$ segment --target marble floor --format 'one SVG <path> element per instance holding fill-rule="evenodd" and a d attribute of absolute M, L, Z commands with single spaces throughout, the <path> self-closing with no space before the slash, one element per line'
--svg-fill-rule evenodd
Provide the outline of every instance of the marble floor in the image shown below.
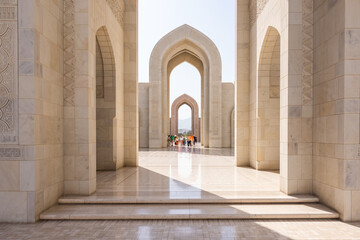
<path fill-rule="evenodd" d="M 234 198 L 240 195 L 255 195 L 260 192 L 272 194 L 276 195 L 280 194 L 279 175 L 277 172 L 257 171 L 251 168 L 235 167 L 235 160 L 232 149 L 211 149 L 176 147 L 163 150 L 152 150 L 142 149 L 139 153 L 139 168 L 127 168 L 121 169 L 115 172 L 98 172 L 97 183 L 97 191 L 93 196 L 120 196 L 124 195 L 148 198 L 153 197 L 164 200 L 167 199 L 199 199 L 210 198 L 214 199 L 219 198 L 225 199 Z"/>
<path fill-rule="evenodd" d="M 150 151 L 146 149 L 142 149 L 139 154 L 139 168 L 125 168 L 115 172 L 98 172 L 97 187 L 97 192 L 91 196 L 87 197 L 66 196 L 62 198 L 64 203 L 92 201 L 102 203 L 108 203 L 112 201 L 123 203 L 151 203 L 166 202 L 173 203 L 190 201 L 208 201 L 214 203 L 218 200 L 231 202 L 243 199 L 252 199 L 267 198 L 280 199 L 289 197 L 279 192 L 279 174 L 275 172 L 258 171 L 248 168 L 235 168 L 235 160 L 231 149 L 202 149 L 170 148 L 172 149 Z M 251 239 L 360 239 L 360 223 L 345 223 L 337 220 L 323 219 L 309 219 L 305 220 L 129 220 L 43 221 L 33 224 L 0 224 L 0 239 L 107 239 Z M 309 198 L 309 203 L 314 199 Z"/>
<path fill-rule="evenodd" d="M 218 240 L 222 239 L 227 240 L 233 239 L 254 240 L 268 240 L 272 239 L 281 240 L 299 239 L 304 240 L 314 239 L 318 240 L 343 239 L 360 239 L 360 223 L 346 223 L 335 220 L 224 220 L 165 220 L 156 221 L 152 220 L 140 221 L 110 221 L 44 221 L 34 224 L 0 224 L 0 240 L 43 240 L 47 239 L 56 240 L 93 240 L 102 239 L 106 240 L 115 239 L 121 239 L 128 240 L 137 239 L 172 240 L 176 239 L 193 240 L 201 240 L 205 239 Z"/>
<path fill-rule="evenodd" d="M 306 196 L 291 197 L 280 192 L 279 173 L 275 171 L 257 171 L 251 168 L 243 167 L 237 167 L 232 149 L 208 149 L 196 147 L 170 147 L 172 148 L 155 150 L 141 149 L 139 153 L 139 168 L 123 168 L 116 171 L 98 171 L 97 176 L 97 191 L 89 197 L 79 196 L 65 196 L 60 199 L 59 203 L 166 203 L 215 203 L 220 202 L 243 203 L 256 199 L 259 203 L 269 200 L 281 202 L 288 201 L 294 202 L 299 201 L 316 202 L 317 198 Z"/>

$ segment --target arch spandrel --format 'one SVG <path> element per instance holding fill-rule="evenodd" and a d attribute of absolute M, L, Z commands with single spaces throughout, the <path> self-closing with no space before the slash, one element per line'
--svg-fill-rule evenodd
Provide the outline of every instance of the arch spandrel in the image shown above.
<path fill-rule="evenodd" d="M 193 55 L 194 54 L 187 52 L 189 51 L 185 51 L 175 56 L 169 61 L 168 66 L 168 75 L 170 76 L 172 71 L 179 65 L 184 62 L 186 62 L 190 64 L 196 68 L 199 72 L 202 78 L 204 70 L 202 61 L 198 58 Z"/>

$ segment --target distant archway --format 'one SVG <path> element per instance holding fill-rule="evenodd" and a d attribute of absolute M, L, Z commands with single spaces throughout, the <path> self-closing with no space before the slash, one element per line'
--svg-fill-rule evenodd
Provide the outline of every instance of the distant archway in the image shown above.
<path fill-rule="evenodd" d="M 150 59 L 149 118 L 149 148 L 161 148 L 167 146 L 167 137 L 170 133 L 170 123 L 168 118 L 170 109 L 169 98 L 169 78 L 172 70 L 182 62 L 187 61 L 199 70 L 201 77 L 201 134 L 202 144 L 206 147 L 222 147 L 222 96 L 221 73 L 221 59 L 220 54 L 214 43 L 206 36 L 197 30 L 187 25 L 183 25 L 163 37 L 155 46 Z"/>
<path fill-rule="evenodd" d="M 198 105 L 195 99 L 186 94 L 181 95 L 181 96 L 174 100 L 171 107 L 171 116 L 170 131 L 171 135 L 176 135 L 178 132 L 178 111 L 181 106 L 185 104 L 186 104 L 191 108 L 192 112 L 192 130 L 194 134 L 197 138 L 200 143 L 200 125 L 199 110 Z"/>

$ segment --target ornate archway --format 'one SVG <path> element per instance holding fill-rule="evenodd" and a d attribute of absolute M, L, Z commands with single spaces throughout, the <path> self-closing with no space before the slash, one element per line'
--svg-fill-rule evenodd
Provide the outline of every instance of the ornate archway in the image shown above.
<path fill-rule="evenodd" d="M 167 146 L 167 135 L 170 134 L 169 117 L 168 119 L 170 109 L 169 98 L 169 77 L 173 69 L 182 62 L 187 61 L 199 70 L 201 77 L 201 123 L 201 134 L 202 144 L 206 147 L 222 147 L 222 134 L 221 103 L 222 99 L 221 84 L 221 58 L 218 50 L 213 42 L 206 36 L 197 30 L 187 25 L 183 25 L 163 37 L 156 45 L 151 55 L 150 62 L 149 114 L 149 148 L 161 148 Z"/>
<path fill-rule="evenodd" d="M 198 139 L 199 142 L 200 140 L 200 125 L 199 110 L 198 105 L 195 99 L 186 94 L 183 94 L 173 101 L 171 108 L 171 116 L 170 131 L 171 135 L 176 135 L 178 132 L 178 111 L 181 106 L 185 104 L 186 104 L 191 108 L 192 112 L 192 130 L 194 134 Z"/>

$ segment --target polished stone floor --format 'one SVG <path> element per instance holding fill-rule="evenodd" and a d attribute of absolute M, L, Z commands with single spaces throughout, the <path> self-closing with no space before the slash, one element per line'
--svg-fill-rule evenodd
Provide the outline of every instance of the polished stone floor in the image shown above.
<path fill-rule="evenodd" d="M 139 153 L 139 167 L 123 168 L 116 171 L 102 171 L 97 173 L 97 192 L 88 197 L 80 196 L 66 196 L 60 199 L 60 203 L 80 203 L 84 202 L 91 203 L 185 203 L 189 202 L 208 203 L 224 202 L 241 203 L 245 200 L 258 199 L 268 199 L 280 201 L 289 200 L 297 201 L 294 197 L 285 195 L 279 191 L 279 173 L 274 171 L 257 171 L 251 168 L 243 167 L 237 167 L 232 149 L 214 149 L 175 147 L 167 149 L 153 150 L 141 149 Z M 308 202 L 314 202 L 310 198 Z"/>
<path fill-rule="evenodd" d="M 260 192 L 279 192 L 279 174 L 276 172 L 256 171 L 250 168 L 241 168 L 235 167 L 236 164 L 232 149 L 213 149 L 174 147 L 166 150 L 141 150 L 139 153 L 139 168 L 125 168 L 115 172 L 98 172 L 97 182 L 98 182 L 96 195 L 106 195 L 106 193 L 116 194 L 132 193 L 138 196 L 153 196 L 174 199 L 180 199 L 184 198 L 197 199 L 213 197 L 227 198 L 246 193 L 248 194 Z"/>
<path fill-rule="evenodd" d="M 125 168 L 115 172 L 98 172 L 97 192 L 87 199 L 104 202 L 110 199 L 122 202 L 141 202 L 204 201 L 222 201 L 246 198 L 273 197 L 277 199 L 287 196 L 279 192 L 279 174 L 275 172 L 258 171 L 248 168 L 236 168 L 232 150 L 228 149 L 202 149 L 170 148 L 172 149 L 150 151 L 146 149 L 142 149 L 139 154 L 139 168 Z M 350 224 L 335 220 L 319 220 L 150 220 L 85 221 L 41 221 L 35 224 L 0 224 L 0 239 L 127 239 L 360 239 L 360 223 L 354 223 Z M 76 197 L 65 197 L 64 201 L 76 201 Z"/>
<path fill-rule="evenodd" d="M 345 223 L 334 220 L 250 220 L 243 221 L 239 220 L 181 220 L 156 221 L 153 220 L 149 221 L 44 221 L 34 224 L 0 224 L 0 240 L 43 240 L 47 239 L 56 240 L 69 240 L 122 239 L 127 240 L 138 239 L 171 240 L 175 239 L 194 240 L 200 240 L 207 239 L 218 240 L 222 239 L 227 240 L 233 239 L 254 240 L 285 239 L 283 240 L 294 239 L 304 240 L 313 239 L 321 240 L 340 239 L 360 239 L 360 223 Z"/>

